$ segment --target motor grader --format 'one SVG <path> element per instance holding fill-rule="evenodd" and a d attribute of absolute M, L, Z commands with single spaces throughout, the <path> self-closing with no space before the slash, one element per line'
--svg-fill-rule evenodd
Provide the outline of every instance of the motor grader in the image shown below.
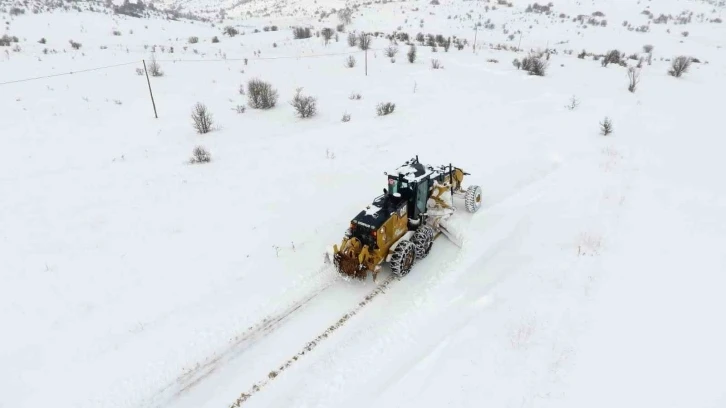
<path fill-rule="evenodd" d="M 428 255 L 435 239 L 443 233 L 460 247 L 462 241 L 450 223 L 450 218 L 456 212 L 453 197 L 463 198 L 467 210 L 473 214 L 481 208 L 482 194 L 480 186 L 471 185 L 464 191 L 462 184 L 465 175 L 470 175 L 459 168 L 448 165 L 434 167 L 420 163 L 417 155 L 392 172 L 386 172 L 387 186 L 379 197 L 353 218 L 340 244 L 329 249 L 326 259 L 332 262 L 340 275 L 363 280 L 372 272 L 374 281 L 384 262 L 388 262 L 393 273 L 401 277 L 408 274 L 415 263 Z"/>

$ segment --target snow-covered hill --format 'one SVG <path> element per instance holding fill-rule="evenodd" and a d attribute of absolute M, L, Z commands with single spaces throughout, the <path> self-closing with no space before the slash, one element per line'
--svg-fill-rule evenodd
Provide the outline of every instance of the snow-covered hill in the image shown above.
<path fill-rule="evenodd" d="M 135 6 L 99 2 L 41 3 L 1 2 L 0 58 L 0 294 L 0 407 L 29 407 L 428 406 L 561 407 L 616 406 L 726 407 L 726 329 L 721 322 L 726 303 L 720 292 L 726 281 L 726 190 L 721 119 L 726 83 L 724 1 L 558 1 L 550 7 L 518 2 L 424 1 L 376 2 L 194 1 Z M 460 218 L 467 239 L 461 249 L 440 238 L 431 254 L 400 281 L 384 270 L 377 283 L 342 281 L 322 260 L 326 247 L 339 241 L 350 219 L 386 187 L 383 172 L 416 155 L 425 163 L 460 165 L 485 192 L 482 212 Z M 241 90 L 253 77 L 270 82 L 280 95 L 276 108 L 252 109 Z M 317 98 L 318 114 L 300 119 L 289 102 L 298 89 Z M 214 131 L 196 134 L 189 115 L 197 102 L 213 113 Z M 545 51 L 546 76 L 529 75 L 511 62 Z M 689 70 L 678 79 L 666 73 L 678 55 L 694 59 Z M 368 53 L 348 44 L 348 35 L 374 32 Z M 418 42 L 418 33 L 452 39 L 450 48 Z M 196 145 L 211 152 L 211 163 L 188 163 Z M 164 73 L 147 81 L 142 62 L 154 59 Z M 602 56 L 615 48 L 624 54 L 621 62 L 602 67 Z M 313 37 L 294 40 L 292 27 L 311 26 Z M 634 93 L 628 91 L 628 66 L 641 76 Z M 396 103 L 393 115 L 376 116 L 378 103 Z M 417 59 L 410 64 L 403 32 L 417 48 Z M 337 31 L 328 44 L 315 33 L 327 27 Z M 338 30 L 340 10 L 348 9 L 353 19 Z M 613 121 L 613 134 L 600 135 L 605 116 Z M 393 59 L 384 54 L 391 45 L 399 50 Z"/>

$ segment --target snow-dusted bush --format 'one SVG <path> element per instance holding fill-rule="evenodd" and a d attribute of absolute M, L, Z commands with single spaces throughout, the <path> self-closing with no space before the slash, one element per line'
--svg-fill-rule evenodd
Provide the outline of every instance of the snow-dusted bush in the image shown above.
<path fill-rule="evenodd" d="M 652 53 L 654 46 L 649 44 L 647 44 L 643 46 L 643 51 L 646 53 Z"/>
<path fill-rule="evenodd" d="M 351 120 L 351 116 L 348 112 L 344 113 L 341 119 L 342 122 L 349 122 Z"/>
<path fill-rule="evenodd" d="M 231 26 L 226 26 L 223 31 L 224 34 L 229 36 L 232 37 L 233 37 L 239 34 L 239 31 L 235 28 Z"/>
<path fill-rule="evenodd" d="M 370 34 L 362 33 L 361 33 L 358 38 L 358 45 L 361 50 L 366 50 L 370 48 L 371 42 L 372 40 Z"/>
<path fill-rule="evenodd" d="M 384 55 L 389 58 L 394 58 L 398 52 L 398 48 L 394 46 L 389 46 L 384 49 Z"/>
<path fill-rule="evenodd" d="M 311 96 L 306 96 L 302 94 L 302 88 L 298 88 L 295 95 L 290 103 L 295 109 L 298 115 L 302 118 L 309 118 L 313 116 L 317 113 L 317 99 Z"/>
<path fill-rule="evenodd" d="M 611 63 L 619 64 L 621 60 L 622 56 L 618 50 L 610 50 L 603 58 L 601 63 L 603 67 L 606 67 Z"/>
<path fill-rule="evenodd" d="M 304 39 L 311 38 L 312 36 L 312 32 L 310 28 L 308 27 L 294 27 L 293 30 L 293 38 L 296 39 Z"/>
<path fill-rule="evenodd" d="M 199 39 L 197 36 L 191 36 L 188 38 L 188 42 L 191 44 L 195 44 L 198 43 Z"/>
<path fill-rule="evenodd" d="M 338 24 L 336 27 L 336 31 L 341 33 L 345 31 L 345 25 L 343 24 Z"/>
<path fill-rule="evenodd" d="M 358 41 L 358 37 L 353 33 L 349 33 L 347 39 L 348 44 L 351 48 L 352 47 L 356 46 Z"/>
<path fill-rule="evenodd" d="M 572 111 L 576 109 L 579 106 L 580 102 L 577 98 L 577 97 L 573 95 L 569 102 L 565 107 L 569 110 Z"/>
<path fill-rule="evenodd" d="M 41 44 L 46 44 L 47 41 L 44 37 L 42 38 L 37 42 Z"/>
<path fill-rule="evenodd" d="M 611 120 L 607 117 L 605 117 L 603 121 L 604 122 L 600 122 L 600 127 L 601 133 L 603 136 L 607 136 L 613 132 L 613 125 Z"/>
<path fill-rule="evenodd" d="M 352 92 L 350 96 L 349 97 L 350 100 L 360 100 L 362 99 L 362 95 L 360 93 Z"/>
<path fill-rule="evenodd" d="M 546 71 L 548 67 L 548 62 L 540 57 L 534 57 L 531 61 L 530 69 L 528 71 L 530 75 L 541 76 L 546 76 Z"/>
<path fill-rule="evenodd" d="M 326 27 L 321 30 L 321 35 L 323 39 L 325 44 L 327 45 L 333 37 L 335 33 L 333 29 Z"/>
<path fill-rule="evenodd" d="M 512 63 L 513 63 L 513 66 L 519 70 L 522 66 L 522 63 L 518 60 L 520 59 L 515 58 Z"/>
<path fill-rule="evenodd" d="M 347 68 L 351 68 L 355 67 L 356 63 L 356 60 L 354 56 L 350 55 L 345 60 L 345 65 Z"/>
<path fill-rule="evenodd" d="M 115 36 L 121 36 L 122 34 L 120 30 L 112 30 L 112 34 Z"/>
<path fill-rule="evenodd" d="M 189 161 L 192 164 L 202 163 L 206 163 L 211 162 L 211 153 L 207 149 L 202 146 L 198 146 L 193 149 L 192 156 Z"/>
<path fill-rule="evenodd" d="M 82 44 L 74 41 L 73 40 L 69 40 L 69 42 L 72 48 L 76 50 L 80 49 L 82 46 Z"/>
<path fill-rule="evenodd" d="M 632 93 L 634 93 L 638 84 L 640 80 L 640 69 L 633 67 L 629 67 L 628 70 L 628 90 Z"/>
<path fill-rule="evenodd" d="M 268 109 L 272 108 L 276 105 L 278 97 L 277 91 L 273 88 L 271 84 L 258 79 L 251 79 L 248 83 L 247 90 L 249 105 L 255 109 Z"/>
<path fill-rule="evenodd" d="M 345 9 L 340 9 L 337 13 L 341 23 L 345 25 L 348 25 L 352 23 L 353 11 L 352 9 L 346 7 Z"/>
<path fill-rule="evenodd" d="M 217 36 L 213 36 L 211 40 L 212 43 L 219 43 L 220 41 L 218 37 Z"/>
<path fill-rule="evenodd" d="M 408 52 L 407 53 L 407 59 L 410 63 L 414 63 L 415 62 L 417 57 L 417 53 L 416 46 L 413 44 L 411 44 L 411 45 Z"/>
<path fill-rule="evenodd" d="M 431 68 L 434 69 L 439 69 L 444 68 L 438 59 L 431 59 Z"/>
<path fill-rule="evenodd" d="M 148 70 L 151 75 L 155 77 L 160 77 L 164 75 L 160 65 L 153 54 L 152 55 L 150 61 L 148 65 Z"/>
<path fill-rule="evenodd" d="M 384 102 L 386 103 L 381 103 L 377 105 L 376 111 L 378 116 L 383 116 L 388 115 L 394 112 L 395 108 L 395 104 L 394 104 L 390 102 Z"/>
<path fill-rule="evenodd" d="M 668 72 L 669 75 L 676 77 L 680 77 L 687 72 L 692 62 L 691 58 L 684 56 L 680 56 L 675 58 L 672 62 L 671 67 Z"/>
<path fill-rule="evenodd" d="M 211 113 L 205 105 L 201 103 L 197 103 L 194 107 L 191 114 L 192 122 L 194 128 L 198 133 L 203 134 L 209 133 L 212 129 L 213 121 L 213 117 Z"/>

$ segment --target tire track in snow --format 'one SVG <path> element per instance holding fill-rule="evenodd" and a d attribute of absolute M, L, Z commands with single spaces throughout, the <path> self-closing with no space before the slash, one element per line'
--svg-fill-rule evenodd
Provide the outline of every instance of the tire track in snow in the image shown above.
<path fill-rule="evenodd" d="M 360 312 L 363 308 L 369 304 L 379 295 L 385 291 L 391 283 L 397 279 L 396 275 L 391 275 L 382 282 L 352 309 L 347 312 L 336 322 L 330 326 L 322 333 L 317 336 L 311 341 L 305 344 L 303 348 L 293 356 L 280 365 L 276 370 L 270 371 L 267 377 L 254 383 L 247 391 L 241 393 L 239 397 L 230 406 L 230 408 L 238 408 L 248 400 L 252 396 L 260 391 L 277 377 L 309 352 L 310 352 L 337 330 L 346 324 L 349 320 Z"/>
<path fill-rule="evenodd" d="M 162 405 L 178 398 L 216 371 L 219 367 L 243 353 L 258 342 L 274 332 L 279 327 L 318 296 L 336 283 L 340 279 L 335 278 L 324 283 L 298 299 L 292 302 L 280 312 L 271 314 L 249 327 L 242 333 L 234 338 L 232 342 L 222 351 L 196 365 L 192 369 L 181 374 L 174 381 L 158 391 L 152 399 L 154 406 Z"/>

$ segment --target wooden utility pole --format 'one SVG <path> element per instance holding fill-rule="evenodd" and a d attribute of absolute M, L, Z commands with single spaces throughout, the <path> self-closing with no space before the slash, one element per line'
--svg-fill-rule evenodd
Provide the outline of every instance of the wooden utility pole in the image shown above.
<path fill-rule="evenodd" d="M 478 24 L 479 23 L 475 24 L 475 35 L 473 47 L 473 53 L 477 52 L 476 51 L 476 46 L 478 30 Z"/>
<path fill-rule="evenodd" d="M 158 116 L 156 108 L 152 90 L 150 83 L 150 80 L 148 74 L 147 68 L 145 62 L 145 60 L 142 60 L 147 80 L 147 83 L 149 88 L 152 105 L 154 110 L 155 118 L 158 119 Z"/>
<path fill-rule="evenodd" d="M 364 42 L 365 52 L 365 76 L 367 76 L 368 72 L 367 66 L 368 66 L 367 62 L 368 60 L 367 55 L 368 57 L 368 49 L 370 45 L 370 41 L 368 40 L 368 36 L 365 32 L 362 38 Z"/>

